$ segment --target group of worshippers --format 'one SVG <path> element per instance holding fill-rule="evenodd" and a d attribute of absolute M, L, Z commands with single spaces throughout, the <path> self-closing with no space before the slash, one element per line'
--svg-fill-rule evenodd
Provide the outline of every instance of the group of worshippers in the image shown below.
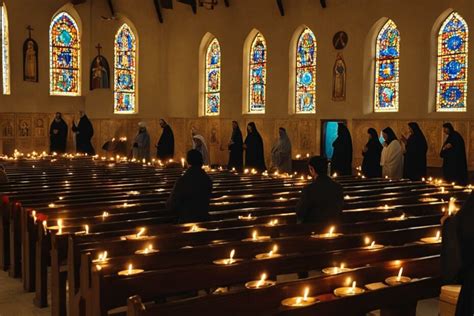
<path fill-rule="evenodd" d="M 84 111 L 79 111 L 79 117 L 78 122 L 74 121 L 73 120 L 72 131 L 75 135 L 76 152 L 79 153 L 91 155 L 95 155 L 95 151 L 92 145 L 91 140 L 94 134 L 93 125 L 87 116 Z M 63 118 L 61 113 L 57 112 L 50 126 L 50 130 L 49 134 L 50 138 L 50 152 L 59 154 L 66 153 L 68 132 L 68 126 Z"/>
<path fill-rule="evenodd" d="M 367 177 L 407 178 L 413 180 L 420 180 L 427 175 L 427 157 L 428 145 L 425 137 L 419 125 L 415 122 L 410 122 L 408 125 L 409 131 L 408 135 L 402 135 L 399 140 L 394 131 L 389 127 L 382 130 L 382 135 L 383 141 L 381 142 L 376 130 L 372 128 L 368 128 L 368 141 L 363 150 L 363 154 L 362 173 Z M 458 184 L 467 184 L 468 176 L 467 163 L 465 145 L 464 141 L 460 133 L 455 130 L 451 123 L 445 123 L 443 126 L 443 131 L 446 137 L 439 156 L 443 159 L 443 177 L 448 182 L 454 182 Z"/>

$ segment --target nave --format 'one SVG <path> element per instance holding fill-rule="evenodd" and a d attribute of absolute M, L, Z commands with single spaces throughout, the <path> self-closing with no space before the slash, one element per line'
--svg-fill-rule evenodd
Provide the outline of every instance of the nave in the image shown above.
<path fill-rule="evenodd" d="M 184 172 L 180 163 L 162 167 L 76 156 L 62 157 L 38 157 L 3 160 L 9 171 L 10 185 L 2 185 L 2 198 L 0 236 L 0 266 L 13 278 L 21 278 L 24 291 L 34 293 L 34 304 L 40 308 L 51 306 L 51 315 L 105 315 L 111 311 L 126 311 L 127 315 L 181 315 L 195 313 L 212 315 L 218 313 L 245 315 L 270 314 L 295 315 L 362 315 L 376 309 L 391 315 L 414 315 L 417 301 L 438 296 L 440 289 L 440 219 L 445 212 L 454 212 L 470 194 L 471 188 L 444 183 L 435 179 L 420 181 L 381 179 L 367 179 L 362 176 L 334 178 L 343 186 L 345 199 L 341 225 L 332 227 L 322 223 L 296 224 L 294 209 L 302 187 L 311 181 L 306 175 L 256 174 L 241 174 L 218 169 L 207 170 L 214 183 L 209 222 L 177 225 L 175 216 L 165 211 L 165 203 L 175 181 Z M 401 273 L 411 281 L 390 283 L 386 279 Z M 294 298 L 292 308 L 281 304 L 288 298 Z"/>

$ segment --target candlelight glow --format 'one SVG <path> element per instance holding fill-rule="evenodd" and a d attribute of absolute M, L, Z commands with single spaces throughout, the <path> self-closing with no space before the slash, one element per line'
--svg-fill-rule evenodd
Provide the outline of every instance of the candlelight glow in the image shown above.
<path fill-rule="evenodd" d="M 335 178 L 339 175 L 336 173 L 337 172 L 333 173 L 333 178 Z"/>
<path fill-rule="evenodd" d="M 106 211 L 105 210 L 102 214 L 102 218 L 104 221 L 106 217 L 107 218 L 109 215 L 110 214 Z"/>
<path fill-rule="evenodd" d="M 252 234 L 252 238 L 254 241 L 258 240 L 258 233 L 255 229 Z"/>
<path fill-rule="evenodd" d="M 403 271 L 403 267 L 401 267 L 398 274 L 397 279 L 398 282 L 402 281 L 401 280 L 402 275 Z"/>
<path fill-rule="evenodd" d="M 351 289 L 351 293 L 355 293 L 356 283 L 356 281 L 353 281 L 352 284 Z"/>
<path fill-rule="evenodd" d="M 244 174 L 248 174 L 249 173 L 249 169 L 245 169 L 244 172 Z"/>
<path fill-rule="evenodd" d="M 89 234 L 89 225 L 86 224 L 85 227 L 85 234 Z"/>
<path fill-rule="evenodd" d="M 58 219 L 57 222 L 58 230 L 58 234 L 62 234 L 62 229 L 63 221 L 62 219 Z"/>
<path fill-rule="evenodd" d="M 264 284 L 267 278 L 266 272 L 265 274 L 264 272 L 261 276 L 260 280 L 257 282 L 256 287 L 257 288 L 258 288 Z"/>
<path fill-rule="evenodd" d="M 107 255 L 108 255 L 107 251 L 103 251 L 105 252 L 99 254 L 97 260 L 99 262 L 103 262 L 107 260 Z"/>
<path fill-rule="evenodd" d="M 374 248 L 375 244 L 375 241 L 372 241 L 371 246 L 370 244 L 370 248 Z"/>
<path fill-rule="evenodd" d="M 365 243 L 366 245 L 370 244 L 370 240 L 371 241 L 369 237 L 365 237 Z"/>
<path fill-rule="evenodd" d="M 441 235 L 439 229 L 436 234 L 436 240 L 440 241 L 439 240 L 441 239 Z"/>
<path fill-rule="evenodd" d="M 183 158 L 181 158 L 181 164 L 184 169 L 185 166 L 185 159 Z"/>
<path fill-rule="evenodd" d="M 328 236 L 332 236 L 335 230 L 335 226 L 331 226 L 328 234 L 330 235 Z"/>
<path fill-rule="evenodd" d="M 128 269 L 128 274 L 130 275 L 132 272 L 133 268 L 132 264 L 129 264 Z"/>
<path fill-rule="evenodd" d="M 309 291 L 309 287 L 306 287 L 304 290 L 303 300 L 305 303 L 308 299 Z"/>
<path fill-rule="evenodd" d="M 55 204 L 53 203 L 51 203 L 49 204 L 48 205 L 49 208 L 54 208 L 55 206 Z"/>
<path fill-rule="evenodd" d="M 36 216 L 36 212 L 34 209 L 32 212 L 32 216 L 34 220 L 34 222 L 35 224 L 37 219 Z"/>
<path fill-rule="evenodd" d="M 453 197 L 451 197 L 449 201 L 448 208 L 448 215 L 451 216 L 456 210 L 456 204 L 455 206 L 456 199 Z"/>
<path fill-rule="evenodd" d="M 278 223 L 278 219 L 273 219 L 275 220 L 271 220 L 268 224 L 270 226 L 276 226 Z"/>
<path fill-rule="evenodd" d="M 269 251 L 268 256 L 271 257 L 278 252 L 278 246 L 275 244 L 272 249 L 273 250 Z"/>
<path fill-rule="evenodd" d="M 301 154 L 297 154 L 296 157 L 296 159 L 300 159 L 301 158 Z"/>
<path fill-rule="evenodd" d="M 140 238 L 144 233 L 145 232 L 145 228 L 143 226 L 142 228 L 140 228 L 139 232 L 136 234 L 136 238 Z"/>
<path fill-rule="evenodd" d="M 232 264 L 234 261 L 234 259 L 233 259 L 235 255 L 235 249 L 232 249 L 229 256 L 229 260 L 228 258 L 226 264 Z"/>

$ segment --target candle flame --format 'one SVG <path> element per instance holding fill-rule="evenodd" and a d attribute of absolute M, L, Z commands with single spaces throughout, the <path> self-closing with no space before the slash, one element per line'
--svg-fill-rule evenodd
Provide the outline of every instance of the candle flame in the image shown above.
<path fill-rule="evenodd" d="M 306 302 L 308 298 L 309 292 L 309 287 L 306 287 L 304 290 L 303 301 L 304 301 Z"/>
<path fill-rule="evenodd" d="M 335 173 L 333 174 L 333 178 L 335 178 L 339 175 L 336 173 Z"/>
<path fill-rule="evenodd" d="M 258 240 L 258 234 L 256 230 L 254 230 L 252 234 L 252 240 Z"/>
<path fill-rule="evenodd" d="M 86 224 L 85 227 L 85 234 L 89 234 L 89 225 Z"/>
<path fill-rule="evenodd" d="M 441 238 L 440 231 L 438 230 L 436 234 L 436 240 L 440 240 Z"/>
<path fill-rule="evenodd" d="M 57 225 L 59 229 L 58 230 L 58 234 L 62 234 L 62 227 L 63 221 L 62 219 L 58 219 L 57 221 Z"/>
<path fill-rule="evenodd" d="M 136 235 L 137 238 L 140 238 L 143 234 L 145 232 L 145 228 L 143 226 Z"/>
<path fill-rule="evenodd" d="M 344 263 L 341 263 L 340 268 L 341 270 L 344 269 L 345 265 Z"/>
<path fill-rule="evenodd" d="M 266 272 L 265 274 L 264 272 L 261 276 L 260 280 L 257 282 L 256 287 L 257 288 L 258 288 L 264 284 L 267 278 Z"/>
<path fill-rule="evenodd" d="M 355 292 L 356 282 L 357 281 L 354 281 L 352 282 L 351 293 L 354 293 Z"/>
<path fill-rule="evenodd" d="M 398 274 L 397 279 L 398 282 L 400 282 L 402 275 L 403 271 L 403 267 L 401 267 Z"/>
<path fill-rule="evenodd" d="M 128 274 L 130 275 L 132 272 L 133 268 L 132 264 L 129 264 L 128 269 Z"/>
<path fill-rule="evenodd" d="M 249 219 L 253 218 L 252 217 L 251 213 L 249 213 L 247 217 Z"/>
<path fill-rule="evenodd" d="M 331 226 L 329 232 L 329 236 L 332 236 L 335 230 L 335 226 Z"/>
<path fill-rule="evenodd" d="M 400 218 L 402 220 L 404 220 L 406 216 L 404 213 L 403 213 Z"/>
<path fill-rule="evenodd" d="M 450 216 L 455 212 L 456 208 L 455 204 L 456 200 L 454 197 L 451 197 L 448 205 L 448 215 Z"/>
<path fill-rule="evenodd" d="M 34 209 L 32 212 L 32 216 L 34 220 L 34 222 L 35 224 L 37 219 L 36 216 L 36 212 Z"/>
<path fill-rule="evenodd" d="M 372 241 L 371 246 L 370 244 L 370 248 L 374 248 L 375 244 L 375 241 Z"/>
<path fill-rule="evenodd" d="M 277 253 L 278 251 L 278 245 L 275 244 L 272 249 L 273 254 L 274 253 Z"/>
<path fill-rule="evenodd" d="M 106 211 L 104 211 L 102 215 L 103 220 L 110 215 L 109 214 L 107 211 Z"/>
<path fill-rule="evenodd" d="M 233 259 L 235 255 L 235 249 L 232 249 L 230 253 L 229 258 L 227 261 L 227 264 L 231 264 L 233 263 Z"/>

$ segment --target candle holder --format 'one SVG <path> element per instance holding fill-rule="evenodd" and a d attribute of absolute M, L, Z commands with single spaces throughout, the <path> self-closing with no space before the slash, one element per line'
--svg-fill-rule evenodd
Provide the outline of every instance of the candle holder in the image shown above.
<path fill-rule="evenodd" d="M 303 296 L 292 297 L 284 299 L 281 303 L 283 306 L 292 307 L 296 307 L 296 308 L 308 306 L 312 305 L 320 301 L 317 298 L 308 296 L 309 292 L 309 287 L 306 287 L 304 291 L 304 292 Z"/>
<path fill-rule="evenodd" d="M 155 253 L 158 253 L 159 251 L 158 249 L 154 249 L 152 245 L 149 245 L 149 246 L 143 249 L 142 249 L 135 251 L 135 254 L 142 255 L 147 255 Z"/>
<path fill-rule="evenodd" d="M 207 229 L 202 227 L 196 226 L 198 225 L 193 225 L 188 231 L 184 231 L 184 233 L 195 233 L 200 232 L 207 231 Z"/>
<path fill-rule="evenodd" d="M 142 273 L 145 271 L 142 269 L 133 269 L 132 265 L 130 264 L 128 269 L 126 270 L 119 271 L 118 274 L 120 276 L 128 276 L 137 275 Z"/>
<path fill-rule="evenodd" d="M 425 203 L 429 203 L 436 202 L 439 200 L 436 198 L 430 197 L 426 197 L 424 198 L 420 198 L 419 201 Z"/>
<path fill-rule="evenodd" d="M 385 221 L 403 221 L 407 219 L 406 215 L 404 214 L 402 214 L 402 215 L 398 217 L 394 217 L 386 218 Z"/>
<path fill-rule="evenodd" d="M 431 244 L 435 244 L 440 243 L 442 242 L 442 238 L 440 234 L 440 231 L 438 231 L 436 235 L 437 236 L 432 237 L 428 237 L 422 238 L 419 240 L 424 243 Z"/>
<path fill-rule="evenodd" d="M 242 240 L 244 242 L 262 242 L 270 240 L 272 238 L 269 236 L 259 236 L 257 232 L 258 231 L 254 231 L 251 238 L 247 238 Z"/>
<path fill-rule="evenodd" d="M 351 271 L 353 270 L 349 268 L 346 268 L 343 266 L 339 267 L 329 267 L 322 269 L 322 272 L 327 275 L 335 275 Z"/>
<path fill-rule="evenodd" d="M 380 244 L 376 244 L 375 241 L 371 241 L 373 242 L 369 245 L 365 247 L 366 249 L 370 250 L 383 249 L 384 247 L 384 245 Z"/>
<path fill-rule="evenodd" d="M 257 219 L 257 217 L 255 217 L 250 214 L 246 215 L 248 216 L 238 216 L 238 219 L 244 221 L 253 221 Z"/>
<path fill-rule="evenodd" d="M 137 234 L 128 235 L 124 236 L 121 237 L 121 240 L 145 240 L 151 238 L 150 236 L 146 235 L 144 235 L 145 231 L 145 228 L 141 228 Z"/>
<path fill-rule="evenodd" d="M 385 283 L 391 286 L 399 285 L 402 284 L 406 283 L 411 282 L 411 278 L 406 276 L 402 276 L 403 271 L 403 267 L 401 267 L 399 271 L 398 276 L 392 276 L 385 279 Z"/>
<path fill-rule="evenodd" d="M 344 287 L 336 288 L 334 291 L 334 295 L 338 296 L 339 297 L 344 297 L 357 295 L 365 292 L 365 290 L 361 288 L 355 286 L 355 284 L 354 282 L 352 287 Z"/>
<path fill-rule="evenodd" d="M 217 265 L 234 265 L 244 260 L 239 258 L 234 258 L 235 254 L 235 250 L 233 249 L 230 253 L 229 258 L 221 259 L 214 260 L 213 263 Z"/>
<path fill-rule="evenodd" d="M 278 225 L 279 224 L 279 220 L 277 219 L 276 219 L 269 221 L 265 226 L 269 227 L 273 227 Z"/>
<path fill-rule="evenodd" d="M 248 289 L 262 289 L 274 286 L 276 283 L 277 282 L 270 280 L 266 280 L 267 276 L 264 272 L 261 276 L 261 279 L 259 280 L 252 281 L 245 283 L 245 287 Z"/>
<path fill-rule="evenodd" d="M 334 239 L 339 237 L 343 235 L 340 233 L 334 233 L 335 227 L 331 227 L 328 233 L 319 234 L 315 234 L 311 235 L 312 238 L 321 239 Z"/>
<path fill-rule="evenodd" d="M 97 259 L 95 259 L 91 262 L 95 263 L 106 264 L 108 262 L 109 258 L 107 257 L 108 255 L 107 251 L 103 251 L 105 252 L 99 254 Z"/>
<path fill-rule="evenodd" d="M 258 254 L 254 257 L 257 259 L 270 259 L 274 258 L 279 257 L 282 255 L 278 253 L 277 254 L 278 248 L 277 244 L 276 246 L 275 244 L 272 249 L 272 250 L 267 253 L 264 253 Z"/>

